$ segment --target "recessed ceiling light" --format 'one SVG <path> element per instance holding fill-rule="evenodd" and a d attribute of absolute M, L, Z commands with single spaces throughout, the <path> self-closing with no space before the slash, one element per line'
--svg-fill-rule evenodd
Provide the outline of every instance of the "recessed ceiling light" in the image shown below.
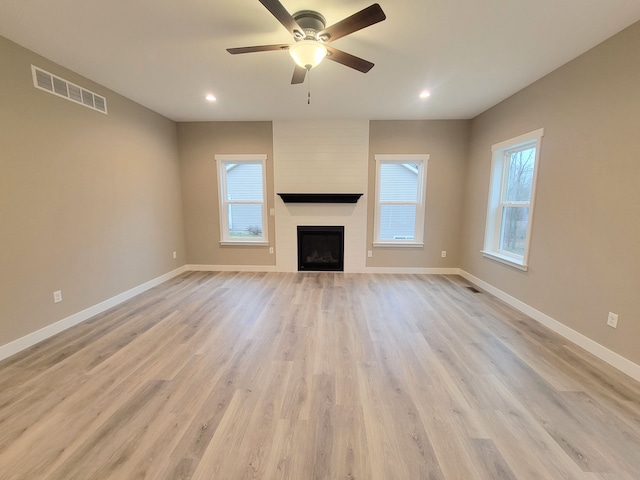
<path fill-rule="evenodd" d="M 420 93 L 419 97 L 423 99 L 428 98 L 431 94 L 430 92 L 425 90 Z"/>
<path fill-rule="evenodd" d="M 211 94 L 207 94 L 205 98 L 206 98 L 207 101 L 212 102 L 216 101 L 216 97 L 215 96 Z"/>

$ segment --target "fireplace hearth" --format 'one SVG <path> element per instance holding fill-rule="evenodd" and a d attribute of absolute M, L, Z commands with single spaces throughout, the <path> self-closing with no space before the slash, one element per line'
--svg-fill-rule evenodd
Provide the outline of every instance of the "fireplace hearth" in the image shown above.
<path fill-rule="evenodd" d="M 298 271 L 344 271 L 344 226 L 297 226 L 298 254 Z"/>

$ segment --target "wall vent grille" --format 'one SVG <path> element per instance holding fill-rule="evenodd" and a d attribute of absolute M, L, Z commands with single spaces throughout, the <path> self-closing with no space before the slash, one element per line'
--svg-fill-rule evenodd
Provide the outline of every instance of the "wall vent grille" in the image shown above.
<path fill-rule="evenodd" d="M 67 99 L 102 113 L 107 114 L 107 105 L 104 97 L 97 94 L 54 75 L 31 64 L 34 86 L 37 88 Z"/>

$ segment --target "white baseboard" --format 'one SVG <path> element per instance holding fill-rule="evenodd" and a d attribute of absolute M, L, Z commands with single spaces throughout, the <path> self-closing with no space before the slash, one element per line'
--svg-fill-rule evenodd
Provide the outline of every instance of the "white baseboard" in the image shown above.
<path fill-rule="evenodd" d="M 473 284 L 486 291 L 562 336 L 573 343 L 579 346 L 617 369 L 636 380 L 640 382 L 640 365 L 636 364 L 560 322 L 502 291 L 488 283 L 474 276 L 463 270 L 459 270 L 459 274 Z"/>
<path fill-rule="evenodd" d="M 457 275 L 461 271 L 457 268 L 427 268 L 405 267 L 365 267 L 361 270 L 355 271 L 336 272 L 339 273 L 366 273 L 389 274 L 424 274 Z M 212 271 L 235 272 L 282 272 L 277 266 L 265 265 L 186 265 L 187 271 Z M 296 270 L 283 273 L 310 273 L 308 272 L 299 272 Z"/>
<path fill-rule="evenodd" d="M 197 271 L 214 272 L 218 271 L 223 272 L 276 272 L 276 265 L 198 265 L 190 264 L 185 267 L 187 271 Z"/>
<path fill-rule="evenodd" d="M 431 268 L 409 267 L 366 267 L 363 271 L 358 273 L 394 274 L 415 274 L 438 275 L 458 275 L 460 270 L 457 268 Z"/>
<path fill-rule="evenodd" d="M 0 347 L 0 360 L 7 358 L 50 337 L 82 322 L 119 304 L 136 296 L 186 271 L 187 271 L 186 265 L 161 276 L 160 276 L 88 308 L 74 314 L 38 330 Z"/>

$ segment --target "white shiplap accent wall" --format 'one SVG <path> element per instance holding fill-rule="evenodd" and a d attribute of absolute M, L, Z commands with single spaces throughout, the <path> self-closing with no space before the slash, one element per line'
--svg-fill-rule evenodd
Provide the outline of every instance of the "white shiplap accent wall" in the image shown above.
<path fill-rule="evenodd" d="M 280 193 L 364 193 L 356 204 L 285 204 L 278 195 L 275 202 L 276 245 L 277 271 L 297 271 L 297 245 L 296 226 L 301 225 L 345 225 L 345 272 L 364 272 L 366 263 L 367 169 L 368 163 L 369 121 L 273 121 L 275 192 Z"/>

